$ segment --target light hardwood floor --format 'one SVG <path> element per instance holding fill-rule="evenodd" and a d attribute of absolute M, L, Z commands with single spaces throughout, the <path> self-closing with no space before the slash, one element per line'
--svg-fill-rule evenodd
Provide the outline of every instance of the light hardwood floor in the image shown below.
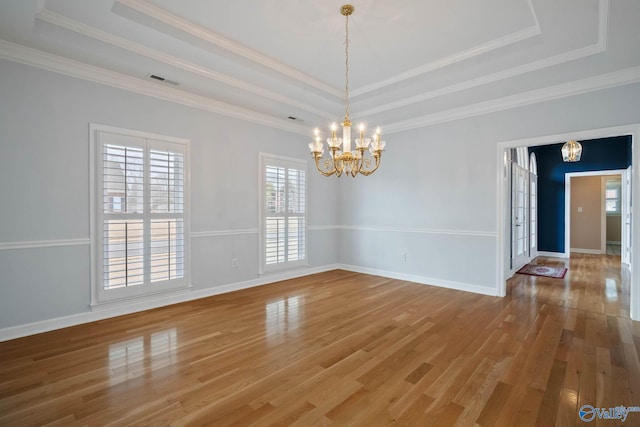
<path fill-rule="evenodd" d="M 574 255 L 564 280 L 518 275 L 510 280 L 507 298 L 496 298 L 342 271 L 335 271 L 0 343 L 0 425 L 253 425 L 348 425 L 473 426 L 582 425 L 577 409 L 586 404 L 602 407 L 640 406 L 640 323 L 629 321 L 628 276 L 621 273 L 619 257 Z M 631 413 L 624 426 L 640 425 L 640 414 Z M 563 264 L 562 260 L 538 259 L 553 264 Z"/>

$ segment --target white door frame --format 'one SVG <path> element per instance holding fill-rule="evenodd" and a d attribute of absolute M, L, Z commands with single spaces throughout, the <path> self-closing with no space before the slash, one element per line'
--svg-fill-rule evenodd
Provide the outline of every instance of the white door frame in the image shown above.
<path fill-rule="evenodd" d="M 598 176 L 602 177 L 612 175 L 620 175 L 623 181 L 626 175 L 626 169 L 621 169 L 617 170 L 604 170 L 581 172 L 573 172 L 565 174 L 565 249 L 564 256 L 569 259 L 571 250 L 570 241 L 571 205 L 571 179 L 578 177 Z M 606 214 L 603 207 L 601 214 L 601 246 L 600 253 L 606 253 L 606 237 L 603 241 L 603 235 L 606 236 Z M 600 197 L 604 198 L 603 193 Z"/>
<path fill-rule="evenodd" d="M 506 214 L 507 194 L 508 186 L 506 182 L 505 165 L 505 150 L 516 147 L 546 145 L 560 143 L 571 139 L 582 140 L 628 135 L 632 136 L 632 165 L 636 165 L 632 170 L 632 200 L 640 200 L 640 177 L 638 173 L 640 162 L 640 149 L 635 148 L 640 138 L 640 122 L 630 125 L 579 131 L 553 135 L 542 136 L 524 139 L 505 141 L 497 143 L 496 158 L 497 195 L 496 199 L 497 211 L 497 229 L 496 262 L 497 296 L 506 296 L 506 283 L 508 271 L 510 236 L 509 231 L 510 221 Z M 631 268 L 630 298 L 630 314 L 632 320 L 640 320 L 640 268 Z M 631 237 L 632 243 L 631 262 L 633 266 L 633 260 L 640 259 L 640 237 L 637 211 L 639 203 L 632 203 L 632 222 Z"/>
<path fill-rule="evenodd" d="M 622 251 L 621 260 L 631 271 L 632 248 L 631 246 L 633 241 L 631 238 L 632 220 L 632 197 L 633 187 L 632 183 L 633 175 L 633 166 L 629 166 L 626 171 L 626 173 L 623 177 L 622 205 L 621 232 L 624 232 L 621 237 L 621 245 Z"/>

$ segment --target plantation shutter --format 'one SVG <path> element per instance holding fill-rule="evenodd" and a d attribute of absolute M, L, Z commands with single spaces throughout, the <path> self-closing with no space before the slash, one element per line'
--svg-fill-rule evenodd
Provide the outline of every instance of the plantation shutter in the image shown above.
<path fill-rule="evenodd" d="M 267 271 L 277 266 L 290 265 L 296 262 L 306 262 L 306 180 L 304 163 L 287 161 L 277 158 L 264 157 L 263 162 L 262 200 L 263 206 L 263 266 Z"/>
<path fill-rule="evenodd" d="M 150 278 L 152 282 L 181 278 L 184 274 L 184 228 L 182 215 L 184 207 L 184 158 L 183 154 L 166 150 L 151 149 L 149 165 L 150 171 L 150 212 L 151 222 L 150 229 L 151 233 L 150 250 Z"/>
<path fill-rule="evenodd" d="M 287 211 L 288 215 L 287 230 L 287 261 L 294 261 L 304 259 L 305 247 L 305 171 L 297 169 L 288 168 L 287 193 Z"/>
<path fill-rule="evenodd" d="M 266 236 L 265 253 L 267 265 L 285 262 L 286 224 L 285 202 L 286 188 L 286 168 L 282 167 L 266 166 L 265 171 L 266 195 L 265 193 L 266 205 Z"/>
<path fill-rule="evenodd" d="M 165 290 L 186 285 L 185 274 L 185 144 L 174 143 L 115 133 L 101 132 L 99 139 L 98 186 L 100 205 L 98 213 L 99 239 L 98 256 L 98 299 L 120 298 Z"/>
<path fill-rule="evenodd" d="M 142 218 L 144 201 L 144 143 L 136 139 L 130 141 L 121 141 L 129 144 L 104 143 L 103 148 L 103 214 L 103 277 L 105 290 L 141 285 L 144 283 L 144 227 Z"/>

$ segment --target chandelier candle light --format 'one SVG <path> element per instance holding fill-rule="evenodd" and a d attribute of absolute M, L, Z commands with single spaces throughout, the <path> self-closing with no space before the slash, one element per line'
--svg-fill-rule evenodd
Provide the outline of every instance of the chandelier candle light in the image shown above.
<path fill-rule="evenodd" d="M 343 174 L 354 177 L 359 173 L 366 176 L 370 175 L 378 169 L 382 152 L 386 143 L 381 140 L 381 132 L 379 126 L 372 138 L 365 137 L 365 124 L 360 124 L 359 128 L 360 132 L 359 138 L 355 139 L 355 146 L 353 152 L 351 145 L 351 122 L 349 116 L 349 82 L 348 78 L 349 66 L 349 43 L 348 20 L 355 8 L 351 5 L 343 5 L 339 12 L 346 17 L 345 58 L 346 69 L 345 76 L 345 100 L 346 106 L 344 120 L 341 124 L 343 129 L 342 138 L 337 138 L 337 126 L 335 122 L 331 126 L 331 137 L 326 139 L 330 152 L 330 158 L 323 158 L 324 149 L 319 129 L 314 130 L 315 137 L 313 142 L 309 143 L 309 147 L 316 164 L 317 169 L 322 175 L 327 176 L 335 175 L 339 177 Z M 364 156 L 368 147 L 370 155 Z"/>

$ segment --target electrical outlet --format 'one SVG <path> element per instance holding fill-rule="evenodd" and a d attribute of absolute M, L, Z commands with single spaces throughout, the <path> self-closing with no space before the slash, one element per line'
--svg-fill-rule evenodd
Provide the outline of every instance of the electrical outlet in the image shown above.
<path fill-rule="evenodd" d="M 406 262 L 407 260 L 407 252 L 405 251 L 404 250 L 401 254 L 402 261 Z"/>
<path fill-rule="evenodd" d="M 238 266 L 238 259 L 236 258 L 234 258 L 230 261 L 232 261 L 232 268 L 238 268 L 239 264 Z"/>

